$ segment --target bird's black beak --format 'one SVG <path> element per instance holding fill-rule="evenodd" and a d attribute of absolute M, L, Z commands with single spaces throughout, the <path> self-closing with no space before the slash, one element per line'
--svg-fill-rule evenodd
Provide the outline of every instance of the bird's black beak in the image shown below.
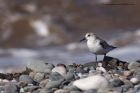
<path fill-rule="evenodd" d="M 84 38 L 79 41 L 81 42 L 83 41 L 86 40 L 85 36 Z"/>

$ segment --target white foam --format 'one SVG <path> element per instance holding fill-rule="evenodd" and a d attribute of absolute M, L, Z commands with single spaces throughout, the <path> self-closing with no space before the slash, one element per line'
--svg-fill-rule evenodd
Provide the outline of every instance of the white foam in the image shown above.
<path fill-rule="evenodd" d="M 4 51 L 10 54 L 14 57 L 34 57 L 38 56 L 37 50 L 36 52 L 35 50 L 20 48 L 22 49 L 9 49 Z"/>
<path fill-rule="evenodd" d="M 48 24 L 43 21 L 38 19 L 39 20 L 32 20 L 30 23 L 30 24 L 34 29 L 35 32 L 39 35 L 45 37 L 49 35 L 49 28 Z"/>

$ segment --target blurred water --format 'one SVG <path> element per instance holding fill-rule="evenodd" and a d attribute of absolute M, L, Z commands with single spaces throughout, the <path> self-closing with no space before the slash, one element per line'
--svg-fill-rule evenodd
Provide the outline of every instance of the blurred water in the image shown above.
<path fill-rule="evenodd" d="M 0 66 L 1 70 L 0 72 L 14 72 L 16 68 L 16 71 L 20 71 L 23 70 L 30 60 L 41 61 L 43 61 L 47 63 L 51 63 L 55 64 L 62 63 L 66 64 L 79 63 L 81 64 L 93 61 L 95 61 L 95 57 L 94 54 L 90 53 L 86 47 L 72 50 L 67 47 L 69 46 L 61 46 L 61 47 L 45 49 L 13 49 L 3 50 L 3 53 L 1 53 L 1 56 L 4 52 L 5 53 L 5 57 L 4 55 L 0 57 Z M 121 47 L 112 51 L 108 53 L 108 56 L 113 56 L 111 57 L 119 58 L 121 60 L 129 62 L 135 61 L 140 59 L 140 44 L 135 44 L 137 45 L 132 45 Z M 102 60 L 103 56 L 98 56 L 98 60 Z M 85 44 L 84 42 L 83 44 Z"/>

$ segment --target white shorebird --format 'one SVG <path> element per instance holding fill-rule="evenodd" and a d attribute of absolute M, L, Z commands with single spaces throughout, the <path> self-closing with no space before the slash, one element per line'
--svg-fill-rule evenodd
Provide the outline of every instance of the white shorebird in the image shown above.
<path fill-rule="evenodd" d="M 87 33 L 83 39 L 79 41 L 82 41 L 87 40 L 87 45 L 90 51 L 94 54 L 95 54 L 96 60 L 97 63 L 97 55 L 104 55 L 104 59 L 106 55 L 109 51 L 110 51 L 116 48 L 116 47 L 110 45 L 105 41 L 97 36 L 93 33 Z"/>

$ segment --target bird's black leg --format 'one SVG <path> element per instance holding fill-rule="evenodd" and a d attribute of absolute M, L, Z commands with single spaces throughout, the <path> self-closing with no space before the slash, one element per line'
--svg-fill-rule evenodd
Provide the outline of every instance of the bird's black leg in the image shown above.
<path fill-rule="evenodd" d="M 97 55 L 95 53 L 95 57 L 97 63 Z"/>

